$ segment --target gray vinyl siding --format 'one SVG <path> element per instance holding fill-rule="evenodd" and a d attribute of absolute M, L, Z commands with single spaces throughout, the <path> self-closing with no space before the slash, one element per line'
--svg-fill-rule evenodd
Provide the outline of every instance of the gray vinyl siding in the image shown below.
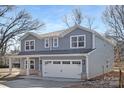
<path fill-rule="evenodd" d="M 58 43 L 58 47 L 54 48 L 56 47 L 51 47 L 52 50 L 66 50 L 70 49 L 70 36 L 75 35 L 86 35 L 86 49 L 92 49 L 92 33 L 87 31 L 83 31 L 80 29 L 78 29 L 69 33 L 63 37 L 59 37 L 58 40 L 59 38 Z M 41 51 L 50 50 L 50 48 L 46 48 L 44 47 L 45 39 L 46 38 L 41 39 L 37 39 L 39 38 L 32 36 L 34 35 L 30 35 L 28 36 L 22 40 L 21 41 L 21 51 L 25 51 L 25 40 L 35 40 L 35 51 Z M 50 37 L 50 45 L 54 46 L 53 45 L 53 42 L 52 44 L 53 40 L 53 37 Z"/>
<path fill-rule="evenodd" d="M 86 35 L 86 49 L 92 49 L 92 33 L 87 31 L 81 31 L 80 29 L 76 29 L 78 30 L 73 31 L 70 33 L 69 33 L 63 37 L 61 38 L 59 38 L 59 48 L 52 48 L 55 49 L 59 49 L 57 50 L 61 49 L 63 50 L 66 49 L 70 49 L 70 36 L 77 35 Z"/>

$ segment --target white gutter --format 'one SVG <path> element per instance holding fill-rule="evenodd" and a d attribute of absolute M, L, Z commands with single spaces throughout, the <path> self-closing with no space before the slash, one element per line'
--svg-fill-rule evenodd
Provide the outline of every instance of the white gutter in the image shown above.
<path fill-rule="evenodd" d="M 11 58 L 15 58 L 26 57 L 24 58 L 29 57 L 43 57 L 48 56 L 46 57 L 55 56 L 86 56 L 88 54 L 50 54 L 48 55 L 21 55 L 9 56 L 7 56 Z"/>

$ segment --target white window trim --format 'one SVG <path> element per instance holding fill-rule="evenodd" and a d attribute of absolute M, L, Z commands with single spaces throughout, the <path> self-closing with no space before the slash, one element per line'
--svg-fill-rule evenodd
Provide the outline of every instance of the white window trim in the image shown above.
<path fill-rule="evenodd" d="M 49 48 L 50 47 L 49 42 L 49 38 L 45 38 L 44 41 L 45 42 L 44 45 L 45 48 Z M 48 46 L 46 46 L 46 40 L 48 40 Z"/>
<path fill-rule="evenodd" d="M 25 51 L 31 51 L 35 51 L 35 40 L 25 40 L 25 44 L 24 48 L 25 46 Z M 30 48 L 29 46 L 29 50 L 26 49 L 26 42 L 30 42 L 33 41 L 34 41 L 34 49 L 30 49 Z M 29 44 L 30 47 L 30 43 Z"/>
<path fill-rule="evenodd" d="M 86 48 L 86 35 L 73 35 L 71 36 L 70 37 L 70 48 Z M 77 44 L 77 47 L 72 47 L 72 37 L 79 37 L 80 36 L 84 36 L 84 46 L 83 47 L 79 47 Z M 77 40 L 77 42 L 78 42 L 78 41 Z"/>
<path fill-rule="evenodd" d="M 59 41 L 58 43 L 58 37 L 53 37 L 53 48 L 54 47 L 58 47 L 59 43 L 58 45 Z M 54 40 L 57 39 L 57 46 L 55 46 L 55 43 L 54 45 L 55 41 Z"/>

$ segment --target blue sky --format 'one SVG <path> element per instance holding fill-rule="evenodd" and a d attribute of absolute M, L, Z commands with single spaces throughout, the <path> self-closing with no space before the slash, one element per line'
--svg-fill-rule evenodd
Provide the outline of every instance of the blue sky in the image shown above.
<path fill-rule="evenodd" d="M 80 9 L 82 12 L 82 14 L 90 16 L 95 18 L 95 20 L 94 24 L 97 28 L 96 30 L 99 32 L 103 33 L 104 31 L 105 33 L 106 28 L 105 30 L 105 25 L 103 24 L 101 16 L 102 16 L 103 11 L 104 11 L 106 6 L 102 6 L 98 5 L 100 6 L 96 5 L 97 6 L 85 5 L 79 6 L 77 5 L 73 6 L 67 5 L 69 6 L 63 5 L 44 5 L 36 6 L 38 5 L 35 5 L 31 6 L 19 6 L 18 5 L 19 9 L 24 9 L 28 12 L 34 17 L 32 18 L 36 18 L 39 19 L 42 23 L 42 20 L 45 24 L 45 27 L 40 30 L 43 33 L 59 30 L 66 28 L 66 26 L 63 22 L 62 19 L 64 15 L 68 15 L 72 13 L 72 10 L 76 8 L 80 8 Z"/>

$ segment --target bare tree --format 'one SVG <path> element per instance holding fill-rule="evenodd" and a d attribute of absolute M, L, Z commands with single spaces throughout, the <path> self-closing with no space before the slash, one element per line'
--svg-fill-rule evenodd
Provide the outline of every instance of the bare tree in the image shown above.
<path fill-rule="evenodd" d="M 89 16 L 87 16 L 85 17 L 86 21 L 86 25 L 89 29 L 93 29 L 91 30 L 98 28 L 94 25 L 95 19 L 96 18 Z"/>
<path fill-rule="evenodd" d="M 115 38 L 119 40 L 124 40 L 124 6 L 122 5 L 116 5 L 114 6 L 108 6 L 104 12 L 103 15 L 103 20 L 108 27 L 109 31 L 108 29 L 109 33 L 108 31 L 109 35 L 110 35 Z"/>
<path fill-rule="evenodd" d="M 70 27 L 68 20 L 68 16 L 66 15 L 65 15 L 64 14 L 63 21 L 66 25 L 69 29 Z"/>
<path fill-rule="evenodd" d="M 68 15 L 69 16 L 65 15 L 63 18 L 63 21 L 69 29 L 71 26 L 78 25 L 83 25 L 89 28 L 90 29 L 96 29 L 97 28 L 94 24 L 95 18 L 89 16 L 85 16 L 84 13 L 83 15 L 80 9 L 74 9 L 73 11 L 72 9 L 72 14 Z M 83 22 L 84 22 L 84 23 L 83 24 Z"/>
<path fill-rule="evenodd" d="M 81 25 L 81 24 L 83 20 L 83 16 L 81 11 L 79 10 L 81 9 L 74 9 L 73 11 L 72 9 L 72 14 L 69 16 L 65 15 L 63 18 L 63 22 L 65 23 L 67 27 L 70 27 L 74 25 Z"/>
<path fill-rule="evenodd" d="M 121 53 L 120 48 L 123 46 L 119 45 L 119 41 L 123 41 L 124 39 L 124 6 L 122 5 L 117 5 L 113 6 L 108 6 L 104 12 L 103 15 L 103 19 L 105 23 L 108 27 L 109 31 L 108 29 L 108 32 L 106 32 L 107 35 L 113 38 L 117 41 L 117 44 L 115 48 L 115 58 L 117 54 L 117 56 L 119 69 L 120 76 L 119 74 L 119 87 L 122 87 L 122 81 L 121 77 L 122 79 L 121 68 L 122 64 L 121 63 L 121 57 L 124 55 L 121 55 Z"/>
<path fill-rule="evenodd" d="M 15 39 L 15 36 L 19 36 L 19 35 L 28 31 L 36 30 L 45 24 L 41 23 L 36 19 L 32 19 L 31 15 L 24 10 L 20 11 L 15 17 L 13 14 L 10 13 L 14 10 L 12 9 L 16 6 L 0 6 L 0 19 L 3 21 L 0 21 L 0 56 L 3 56 L 5 53 L 7 46 L 11 46 L 7 44 L 9 43 L 7 42 L 11 42 L 10 41 Z M 13 16 L 11 16 L 7 14 L 11 14 Z"/>
<path fill-rule="evenodd" d="M 83 18 L 82 11 L 81 13 L 80 9 L 75 9 L 72 11 L 73 13 L 72 17 L 73 16 L 72 18 L 75 24 L 76 26 L 76 24 L 80 25 L 82 22 Z"/>

